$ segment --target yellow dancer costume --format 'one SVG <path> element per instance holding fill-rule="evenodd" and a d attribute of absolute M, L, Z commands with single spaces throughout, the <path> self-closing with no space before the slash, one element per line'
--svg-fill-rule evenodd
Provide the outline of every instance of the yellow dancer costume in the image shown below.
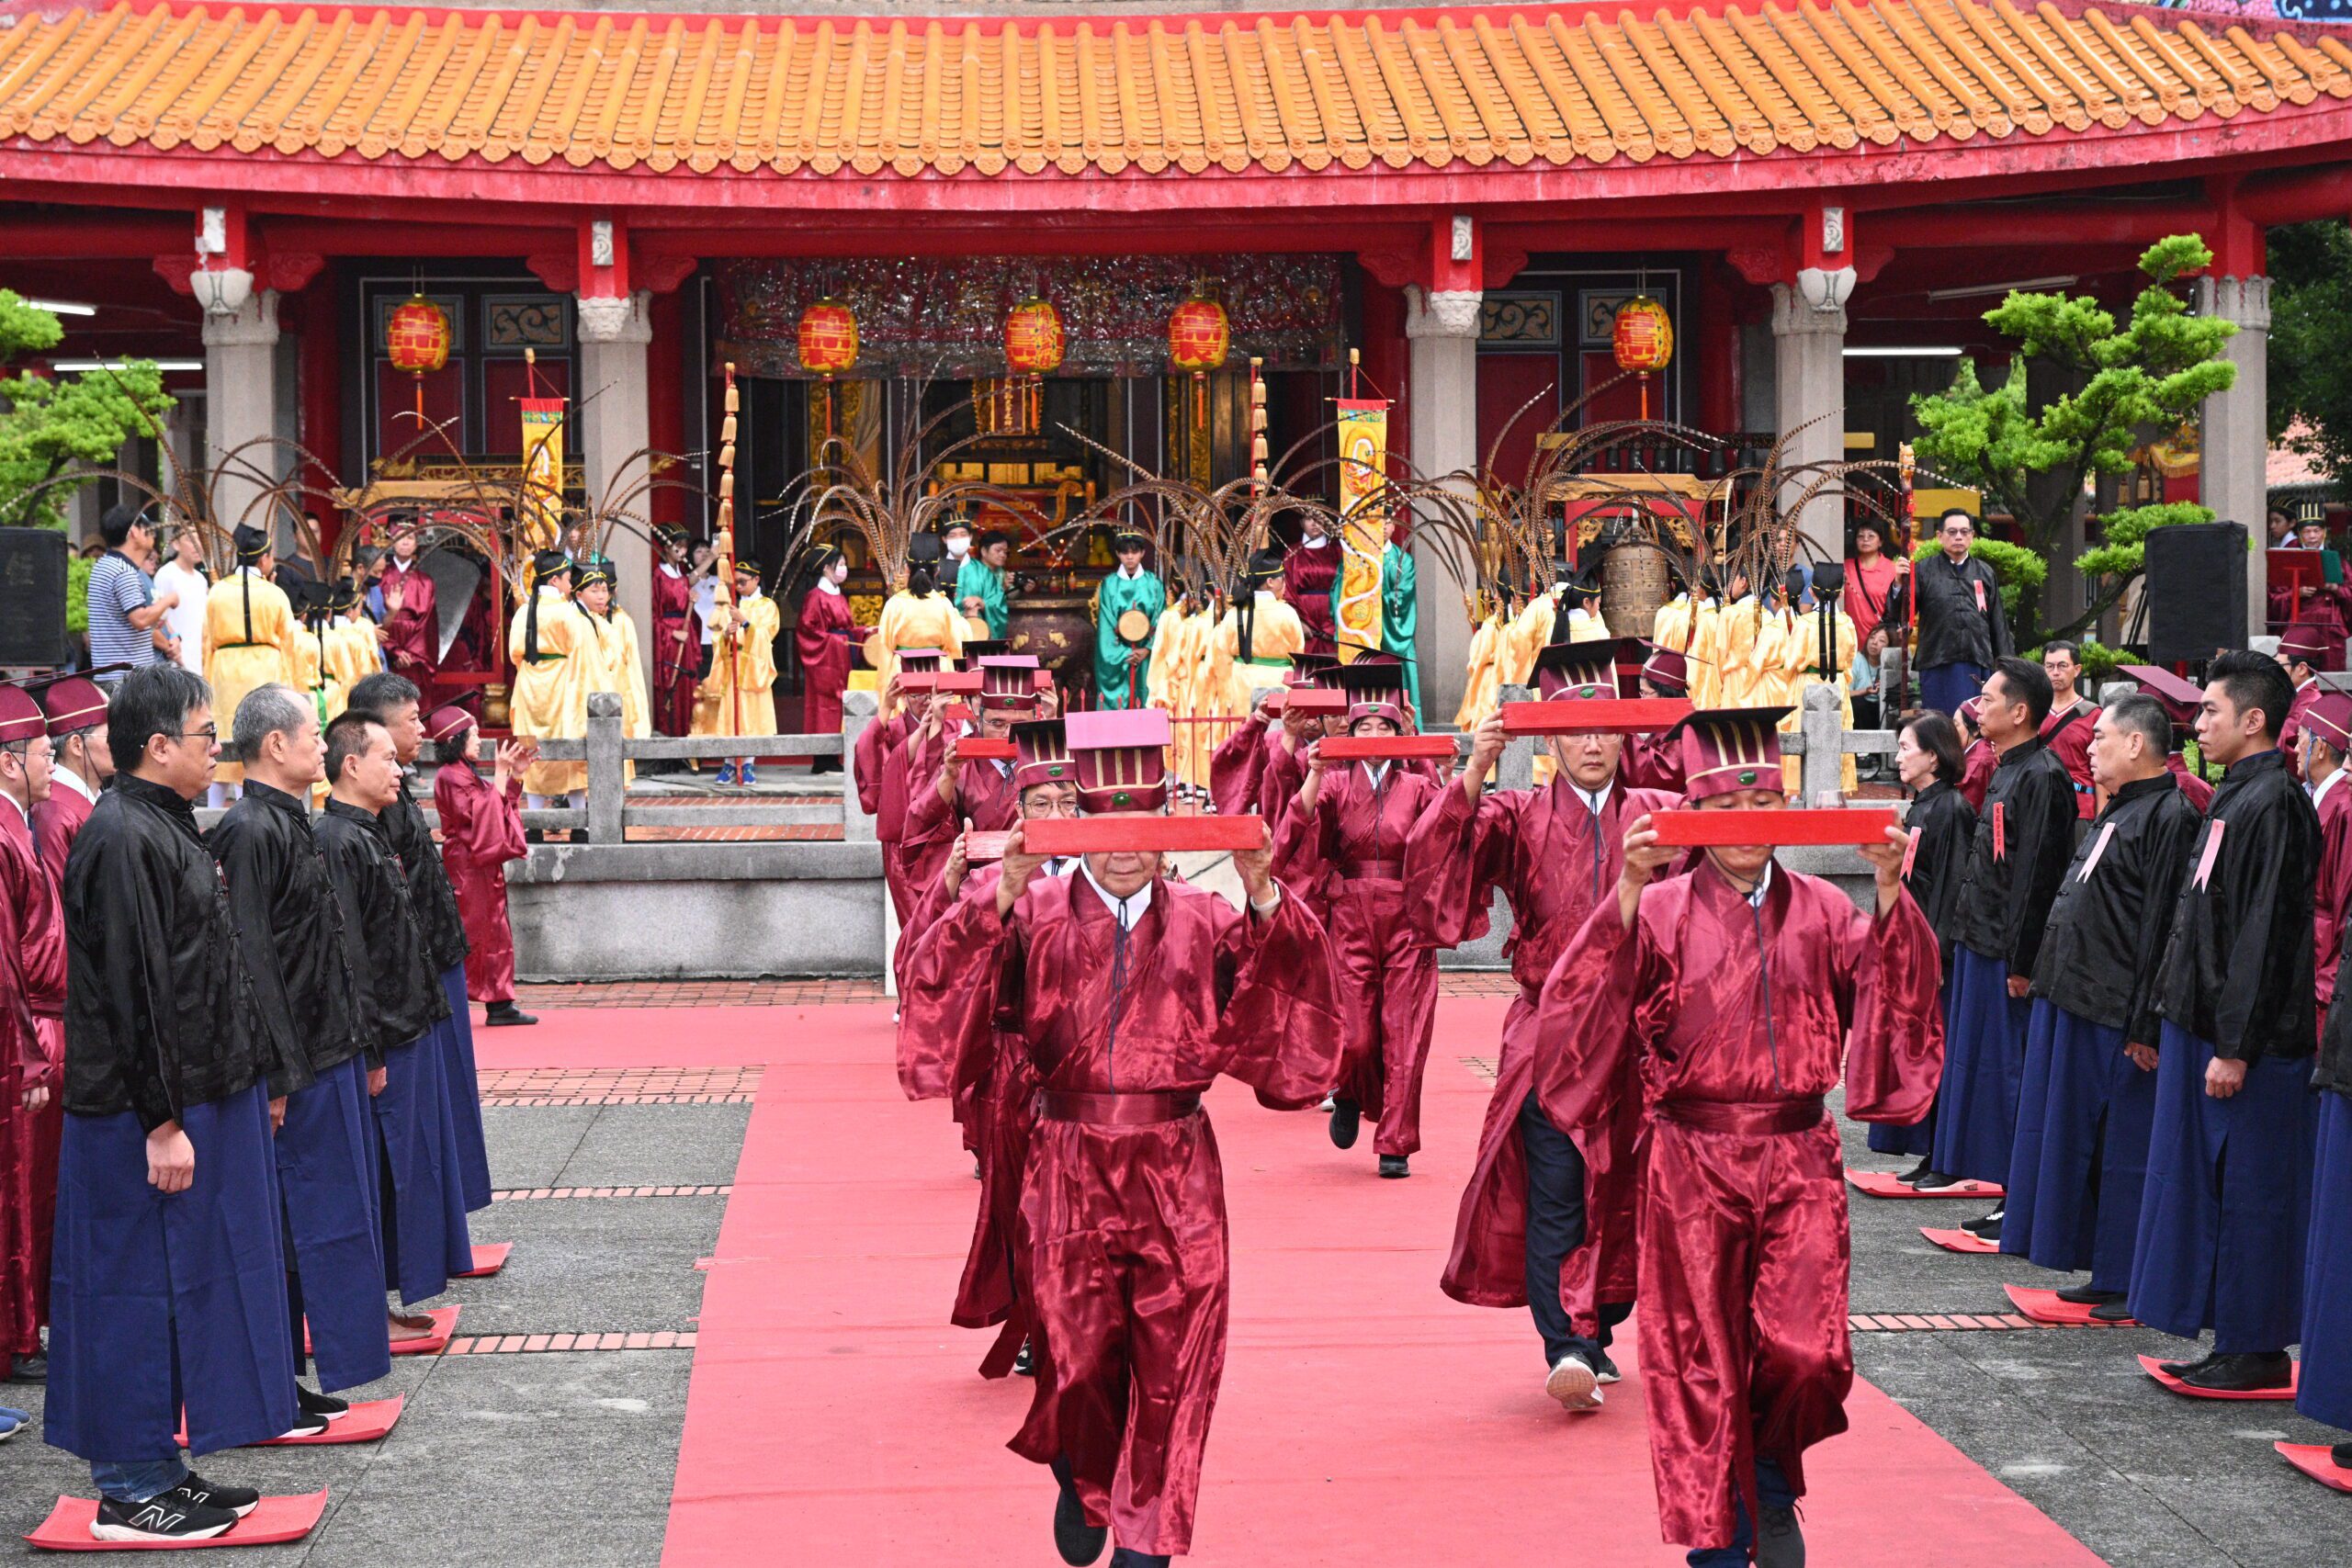
<path fill-rule="evenodd" d="M 1215 626 L 1208 612 L 1192 610 L 1188 602 L 1182 602 L 1162 615 L 1148 675 L 1148 705 L 1167 710 L 1173 721 L 1181 721 L 1196 712 L 1201 641 Z M 1170 766 L 1189 784 L 1190 731 L 1201 727 L 1171 721 Z"/>
<path fill-rule="evenodd" d="M 621 695 L 624 736 L 639 739 L 650 733 L 650 705 L 633 624 L 625 612 L 611 605 L 609 595 L 614 586 L 613 566 L 606 558 L 594 557 L 579 562 L 571 607 L 577 612 L 572 651 L 562 666 L 561 698 L 563 705 L 560 733 L 568 737 L 585 737 L 588 703 L 591 694 L 608 691 Z M 585 761 L 550 763 L 542 777 L 549 784 L 546 794 L 568 794 L 586 788 Z M 606 609 L 601 614 L 590 602 L 593 590 L 602 587 Z M 633 764 L 624 763 L 624 778 L 634 778 Z"/>
<path fill-rule="evenodd" d="M 1457 730 L 1473 731 L 1483 719 L 1482 701 L 1491 705 L 1496 668 L 1495 661 L 1501 624 L 1500 610 L 1491 611 L 1475 628 L 1466 658 L 1464 696 L 1453 721 Z"/>
<path fill-rule="evenodd" d="M 1843 728 L 1849 729 L 1854 726 L 1849 673 L 1859 645 L 1855 626 L 1842 608 L 1835 615 L 1833 626 L 1833 667 L 1826 677 L 1815 672 L 1821 655 L 1823 612 L 1817 605 L 1813 611 L 1789 615 L 1782 640 L 1782 665 L 1787 676 L 1783 700 L 1796 708 L 1779 727 L 1786 733 L 1800 728 L 1804 689 L 1816 682 L 1832 685 L 1838 691 Z M 1850 796 L 1858 786 L 1855 759 L 1849 754 L 1841 756 L 1839 787 Z M 1784 759 L 1785 789 L 1792 792 L 1802 788 L 1801 758 Z"/>
<path fill-rule="evenodd" d="M 742 624 L 729 631 L 720 630 L 714 640 L 712 668 L 698 694 L 695 733 L 727 736 L 764 736 L 777 733 L 773 688 L 776 676 L 773 645 L 781 626 L 781 612 L 775 602 L 755 588 L 744 592 L 739 586 L 734 613 Z M 738 558 L 739 580 L 759 577 L 758 565 Z M 946 646 L 931 643 L 889 645 L 885 646 Z M 889 612 L 886 604 L 883 626 L 889 626 Z M 960 637 L 952 647 L 960 649 Z"/>
<path fill-rule="evenodd" d="M 287 594 L 267 578 L 271 554 L 266 535 L 258 528 L 240 525 L 234 535 L 237 567 L 207 595 L 204 634 L 205 678 L 212 692 L 212 709 L 224 735 L 230 730 L 238 704 L 256 687 L 275 682 L 305 690 L 296 672 L 301 630 Z M 215 784 L 241 784 L 242 767 L 225 761 L 215 769 Z"/>
<path fill-rule="evenodd" d="M 326 669 L 346 692 L 361 679 L 385 668 L 376 625 L 364 615 L 364 602 L 354 584 L 347 579 L 337 583 L 333 591 L 332 606 L 336 617 L 326 628 L 323 654 Z"/>
<path fill-rule="evenodd" d="M 1690 666 L 1691 700 L 1697 708 L 1712 708 L 1724 705 L 1723 653 L 1724 630 L 1722 606 L 1710 595 L 1694 602 L 1691 614 L 1692 621 L 1690 644 L 1685 650 Z"/>
<path fill-rule="evenodd" d="M 1226 713 L 1248 715 L 1259 691 L 1284 684 L 1292 655 L 1305 651 L 1306 637 L 1304 623 L 1298 613 L 1277 594 L 1261 586 L 1253 593 L 1251 654 L 1246 662 L 1239 660 L 1238 610 L 1228 610 L 1219 626 L 1219 644 L 1224 657 L 1232 662 L 1232 690 Z M 1214 732 L 1208 738 L 1211 755 L 1233 732 L 1231 727 L 1195 726 Z"/>
<path fill-rule="evenodd" d="M 948 659 L 960 659 L 968 624 L 946 596 L 936 590 L 921 595 L 901 589 L 886 601 L 877 626 L 877 639 L 883 654 L 876 671 L 878 687 L 886 690 L 898 672 L 899 649 L 940 649 Z M 722 728 L 707 733 L 738 733 Z M 774 733 L 773 728 L 763 731 L 744 730 L 740 733 Z"/>
<path fill-rule="evenodd" d="M 535 556 L 532 562 L 533 597 L 516 611 L 509 626 L 509 654 L 514 671 L 510 703 L 510 726 L 515 739 L 534 740 L 563 737 L 566 714 L 565 687 L 569 660 L 581 636 L 580 612 L 566 595 L 574 565 L 561 551 L 545 550 Z M 523 785 L 526 794 L 541 796 L 564 793 L 560 764 L 540 761 L 526 771 Z"/>

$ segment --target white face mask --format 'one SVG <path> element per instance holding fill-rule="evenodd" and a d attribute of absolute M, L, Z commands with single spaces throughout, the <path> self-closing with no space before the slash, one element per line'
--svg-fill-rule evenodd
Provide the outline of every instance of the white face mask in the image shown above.
<path fill-rule="evenodd" d="M 965 536 L 950 536 L 945 539 L 944 544 L 947 556 L 951 558 L 959 560 L 967 555 L 970 549 L 970 539 Z"/>
<path fill-rule="evenodd" d="M 845 581 L 850 570 L 845 560 L 837 560 L 828 570 L 828 577 L 831 581 L 837 585 Z"/>

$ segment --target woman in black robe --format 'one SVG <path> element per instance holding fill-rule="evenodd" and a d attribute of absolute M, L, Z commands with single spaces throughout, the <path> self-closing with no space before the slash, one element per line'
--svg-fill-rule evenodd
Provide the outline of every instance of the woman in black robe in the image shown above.
<path fill-rule="evenodd" d="M 1926 710 L 1914 715 L 1900 729 L 1896 765 L 1903 784 L 1916 793 L 1905 824 L 1916 833 L 1903 880 L 1937 934 L 1947 1002 L 1952 943 L 1952 910 L 1976 825 L 1976 812 L 1960 787 L 1964 771 L 1964 750 L 1953 722 L 1939 711 Z M 1914 1181 L 1928 1174 L 1935 1113 L 1932 1105 L 1925 1117 L 1911 1125 L 1871 1124 L 1867 1137 L 1873 1152 L 1917 1156 L 1919 1164 L 1904 1177 Z"/>

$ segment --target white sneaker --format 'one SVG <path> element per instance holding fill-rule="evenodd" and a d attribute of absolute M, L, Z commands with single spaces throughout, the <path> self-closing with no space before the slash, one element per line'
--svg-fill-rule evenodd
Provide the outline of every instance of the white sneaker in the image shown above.
<path fill-rule="evenodd" d="M 1546 1380 L 1545 1392 L 1568 1412 L 1581 1414 L 1599 1410 L 1604 1402 L 1595 1371 L 1582 1357 L 1572 1353 L 1563 1357 L 1554 1365 Z"/>
<path fill-rule="evenodd" d="M 1334 1096 L 1328 1094 L 1316 1109 L 1325 1112 L 1330 1112 L 1336 1109 L 1336 1100 Z"/>

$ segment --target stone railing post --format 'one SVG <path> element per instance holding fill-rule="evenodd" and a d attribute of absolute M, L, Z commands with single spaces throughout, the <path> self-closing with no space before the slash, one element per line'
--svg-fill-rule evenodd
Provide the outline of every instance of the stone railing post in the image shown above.
<path fill-rule="evenodd" d="M 1491 776 L 1492 784 L 1500 790 L 1532 788 L 1534 781 L 1534 761 L 1537 752 L 1537 740 L 1532 737 L 1521 736 L 1508 739 Z M 1531 701 L 1533 694 L 1525 686 L 1507 685 L 1499 689 L 1498 703 Z"/>
<path fill-rule="evenodd" d="M 1826 683 L 1813 682 L 1804 687 L 1801 729 L 1804 740 L 1801 765 L 1802 807 L 1813 807 L 1826 794 L 1840 790 L 1843 726 L 1837 689 Z"/>
<path fill-rule="evenodd" d="M 863 732 L 878 719 L 878 700 L 876 693 L 850 690 L 842 694 L 842 780 L 843 840 L 847 842 L 872 842 L 876 839 L 876 819 L 863 809 L 854 775 L 854 750 Z"/>
<path fill-rule="evenodd" d="M 588 697 L 585 743 L 587 781 L 586 800 L 588 843 L 618 845 L 624 841 L 623 816 L 626 794 L 623 750 L 622 700 L 617 693 L 594 693 Z"/>

